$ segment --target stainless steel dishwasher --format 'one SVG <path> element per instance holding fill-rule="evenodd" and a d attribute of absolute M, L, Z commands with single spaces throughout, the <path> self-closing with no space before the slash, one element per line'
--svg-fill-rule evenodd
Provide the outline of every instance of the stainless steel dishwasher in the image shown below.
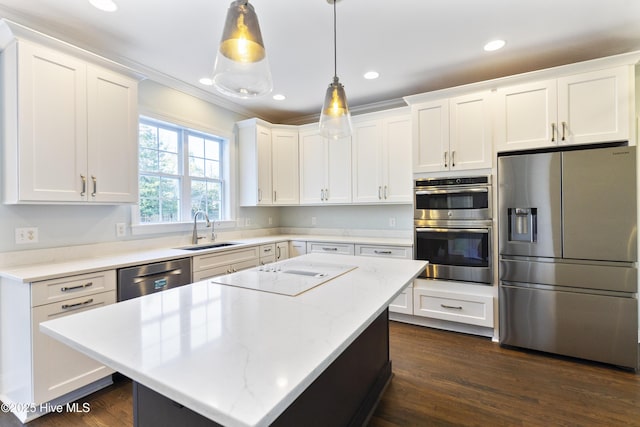
<path fill-rule="evenodd" d="M 119 269 L 118 271 L 117 294 L 117 300 L 122 301 L 184 285 L 191 283 L 191 258 L 179 259 Z"/>

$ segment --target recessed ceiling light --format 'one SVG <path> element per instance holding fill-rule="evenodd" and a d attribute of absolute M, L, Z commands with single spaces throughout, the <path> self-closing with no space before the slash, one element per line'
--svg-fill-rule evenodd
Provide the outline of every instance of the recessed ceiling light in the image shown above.
<path fill-rule="evenodd" d="M 201 78 L 199 81 L 201 84 L 209 86 L 213 85 L 213 80 L 210 78 Z"/>
<path fill-rule="evenodd" d="M 97 9 L 108 12 L 113 12 L 117 10 L 118 8 L 117 4 L 112 0 L 89 0 L 90 4 L 97 8 Z"/>
<path fill-rule="evenodd" d="M 379 77 L 379 73 L 375 71 L 369 71 L 364 74 L 364 78 L 369 80 L 378 78 Z"/>
<path fill-rule="evenodd" d="M 273 94 L 273 99 L 279 101 L 285 100 L 287 98 L 284 95 L 280 94 L 275 94 L 274 96 Z"/>
<path fill-rule="evenodd" d="M 506 45 L 506 41 L 499 39 L 488 42 L 484 47 L 484 51 L 493 51 L 498 50 L 502 48 Z"/>

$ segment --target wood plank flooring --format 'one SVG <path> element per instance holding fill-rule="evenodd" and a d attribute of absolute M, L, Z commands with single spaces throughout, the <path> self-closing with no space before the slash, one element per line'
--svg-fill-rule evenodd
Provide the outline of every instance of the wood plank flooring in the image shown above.
<path fill-rule="evenodd" d="M 393 362 L 394 376 L 370 422 L 368 427 L 421 426 L 640 426 L 640 375 L 614 367 L 537 353 L 503 348 L 485 338 L 390 322 L 391 356 Z M 69 413 L 49 414 L 27 424 L 31 427 L 132 427 L 132 409 L 131 382 L 125 378 L 116 377 L 115 384 L 80 401 L 91 404 L 91 411 L 85 414 Z M 0 413 L 0 427 L 10 427 L 21 425 L 13 415 Z"/>

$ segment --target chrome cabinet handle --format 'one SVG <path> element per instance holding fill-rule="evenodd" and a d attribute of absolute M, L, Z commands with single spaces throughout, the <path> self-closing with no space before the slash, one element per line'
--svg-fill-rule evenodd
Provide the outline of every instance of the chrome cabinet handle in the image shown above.
<path fill-rule="evenodd" d="M 386 184 L 384 187 L 384 199 L 387 199 L 388 197 L 388 187 Z"/>
<path fill-rule="evenodd" d="M 451 151 L 451 167 L 455 167 L 455 151 Z"/>
<path fill-rule="evenodd" d="M 566 133 L 567 123 L 563 121 L 562 124 L 562 136 L 561 140 L 564 141 L 566 140 Z"/>
<path fill-rule="evenodd" d="M 279 247 L 277 247 L 277 259 L 280 259 L 281 255 L 281 248 Z"/>
<path fill-rule="evenodd" d="M 378 197 L 380 201 L 382 198 L 382 186 L 379 186 L 378 191 Z"/>
<path fill-rule="evenodd" d="M 328 201 L 329 199 L 329 190 L 325 188 L 324 190 L 325 200 Z"/>
<path fill-rule="evenodd" d="M 270 247 L 266 248 L 265 247 L 264 252 L 271 252 L 272 248 Z"/>
<path fill-rule="evenodd" d="M 324 189 L 321 189 L 321 200 L 323 201 L 325 200 Z"/>
<path fill-rule="evenodd" d="M 444 167 L 446 168 L 448 165 L 447 158 L 447 154 L 448 154 L 445 150 L 444 155 Z"/>
<path fill-rule="evenodd" d="M 376 254 L 387 255 L 391 255 L 392 253 L 392 251 L 386 250 L 374 250 L 375 255 Z"/>
<path fill-rule="evenodd" d="M 551 125 L 552 129 L 552 137 L 551 142 L 555 142 L 556 140 L 556 123 L 552 123 Z"/>
<path fill-rule="evenodd" d="M 64 304 L 60 307 L 64 310 L 77 307 L 83 306 L 91 303 L 94 301 L 93 298 L 90 299 L 83 302 L 72 304 Z"/>
<path fill-rule="evenodd" d="M 86 288 L 91 286 L 94 284 L 91 282 L 89 282 L 81 285 L 70 287 L 63 287 L 60 289 L 63 293 L 64 292 L 73 290 Z"/>
<path fill-rule="evenodd" d="M 338 248 L 336 247 L 323 247 L 321 248 L 325 251 L 338 251 Z"/>
<path fill-rule="evenodd" d="M 274 189 L 273 193 L 273 197 L 274 203 L 277 199 L 277 193 Z"/>
<path fill-rule="evenodd" d="M 443 304 L 440 304 L 442 308 L 450 309 L 461 310 L 464 308 L 461 306 L 451 306 Z"/>
<path fill-rule="evenodd" d="M 86 178 L 85 176 L 81 174 L 80 176 L 82 181 L 82 190 L 80 195 L 83 196 L 87 195 L 86 194 L 86 187 L 87 181 L 86 183 Z"/>
<path fill-rule="evenodd" d="M 97 192 L 97 179 L 96 177 L 92 175 L 91 177 L 93 185 L 93 191 L 91 194 L 92 197 L 95 197 Z"/>
<path fill-rule="evenodd" d="M 259 202 L 262 201 L 262 193 L 261 189 L 258 189 L 258 200 Z"/>

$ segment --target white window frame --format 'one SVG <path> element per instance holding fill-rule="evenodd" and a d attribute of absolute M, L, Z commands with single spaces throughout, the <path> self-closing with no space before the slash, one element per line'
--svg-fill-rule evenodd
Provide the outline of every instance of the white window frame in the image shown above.
<path fill-rule="evenodd" d="M 139 121 L 146 119 L 161 122 L 171 127 L 184 128 L 185 130 L 214 136 L 223 140 L 222 151 L 222 177 L 225 187 L 222 191 L 222 220 L 215 220 L 215 229 L 222 229 L 236 227 L 236 202 L 235 197 L 237 177 L 235 169 L 237 155 L 233 134 L 208 127 L 198 123 L 191 123 L 184 120 L 155 113 L 141 112 Z M 132 235 L 165 234 L 175 232 L 191 231 L 193 227 L 193 220 L 183 220 L 178 222 L 148 223 L 140 223 L 140 217 L 139 206 L 136 204 L 131 207 Z M 182 146 L 183 151 L 182 164 L 183 169 L 181 183 L 182 196 L 190 194 L 188 174 L 188 154 Z M 181 202 L 182 218 L 189 217 L 189 209 L 186 204 Z"/>

